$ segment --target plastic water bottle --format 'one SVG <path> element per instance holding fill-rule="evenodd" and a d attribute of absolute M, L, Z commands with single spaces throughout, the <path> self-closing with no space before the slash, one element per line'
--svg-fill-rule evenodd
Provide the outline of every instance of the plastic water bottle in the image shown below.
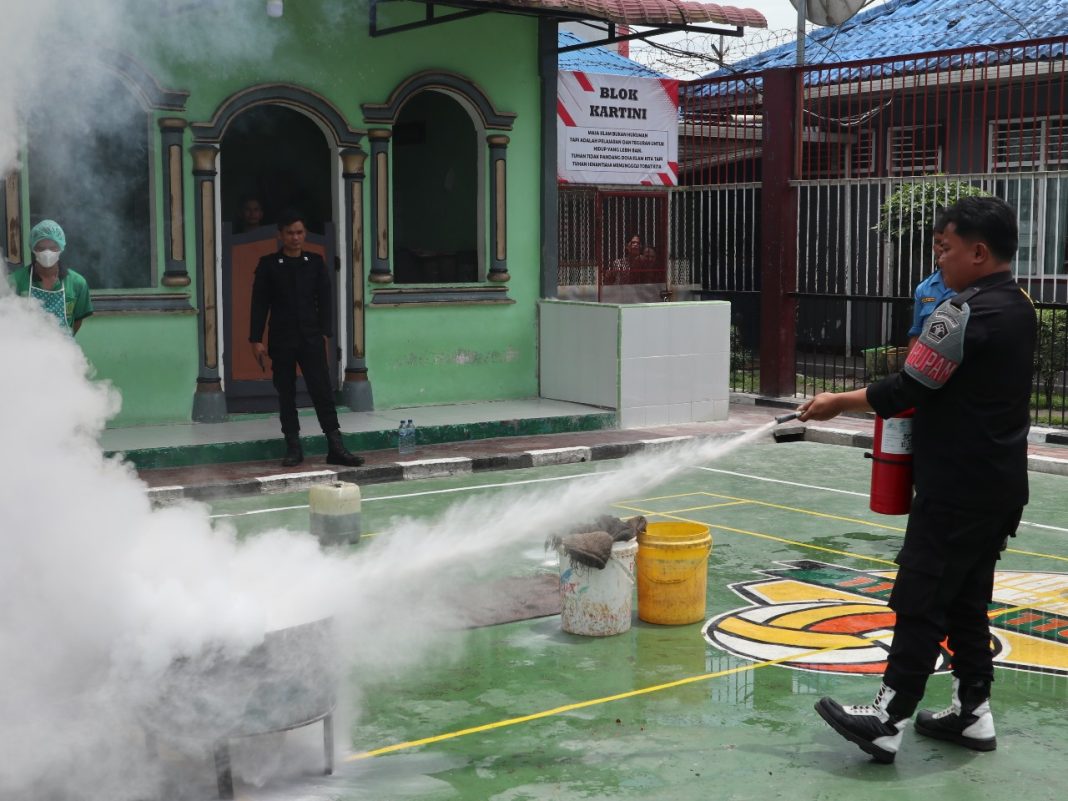
<path fill-rule="evenodd" d="M 407 421 L 410 440 L 411 451 L 414 452 L 417 446 L 417 428 L 414 424 L 414 420 L 410 419 Z"/>
<path fill-rule="evenodd" d="M 415 449 L 415 432 L 411 420 L 402 420 L 398 429 L 398 453 L 401 455 L 407 455 L 413 453 Z"/>

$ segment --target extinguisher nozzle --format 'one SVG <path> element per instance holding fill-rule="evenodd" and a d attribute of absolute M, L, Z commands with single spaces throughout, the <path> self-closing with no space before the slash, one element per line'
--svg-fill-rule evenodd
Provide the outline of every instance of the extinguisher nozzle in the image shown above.
<path fill-rule="evenodd" d="M 775 424 L 781 424 L 786 423 L 799 417 L 799 412 L 793 412 L 786 414 L 782 415 L 775 418 Z"/>

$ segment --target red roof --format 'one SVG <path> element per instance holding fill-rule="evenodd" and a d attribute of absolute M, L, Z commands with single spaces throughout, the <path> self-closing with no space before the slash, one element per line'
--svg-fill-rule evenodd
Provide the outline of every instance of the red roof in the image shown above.
<path fill-rule="evenodd" d="M 512 7 L 518 11 L 523 9 L 567 12 L 594 20 L 600 20 L 629 25 L 647 26 L 713 23 L 755 28 L 767 28 L 767 21 L 762 13 L 754 9 L 699 2 L 695 0 L 484 0 L 498 6 Z M 474 0 L 476 6 L 480 0 Z"/>

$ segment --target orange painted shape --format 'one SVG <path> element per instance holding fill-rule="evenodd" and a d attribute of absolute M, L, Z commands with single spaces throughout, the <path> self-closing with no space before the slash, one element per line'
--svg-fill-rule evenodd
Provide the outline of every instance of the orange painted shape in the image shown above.
<path fill-rule="evenodd" d="M 852 634 L 893 628 L 897 616 L 892 611 L 866 614 L 848 615 L 827 619 L 810 627 L 810 631 L 844 633 Z"/>
<path fill-rule="evenodd" d="M 836 582 L 834 586 L 843 587 L 855 587 L 872 583 L 875 579 L 865 576 L 861 576 L 842 581 Z"/>

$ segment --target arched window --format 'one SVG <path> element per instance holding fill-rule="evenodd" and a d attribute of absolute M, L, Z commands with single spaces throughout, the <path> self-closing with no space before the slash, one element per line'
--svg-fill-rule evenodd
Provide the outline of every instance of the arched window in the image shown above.
<path fill-rule="evenodd" d="M 121 78 L 109 73 L 95 76 L 90 88 L 83 81 L 54 79 L 54 85 L 76 87 L 79 91 L 64 92 L 62 97 L 39 98 L 27 115 L 27 161 L 30 226 L 47 217 L 58 221 L 68 237 L 66 264 L 84 275 L 93 289 L 143 288 L 155 285 L 152 237 L 148 113 Z"/>
<path fill-rule="evenodd" d="M 472 116 L 458 101 L 441 91 L 423 90 L 413 95 L 402 108 L 393 129 L 393 230 L 394 279 L 398 284 L 478 282 L 485 273 L 483 239 L 486 232 L 479 211 L 479 190 L 483 177 L 480 166 L 485 157 Z"/>

